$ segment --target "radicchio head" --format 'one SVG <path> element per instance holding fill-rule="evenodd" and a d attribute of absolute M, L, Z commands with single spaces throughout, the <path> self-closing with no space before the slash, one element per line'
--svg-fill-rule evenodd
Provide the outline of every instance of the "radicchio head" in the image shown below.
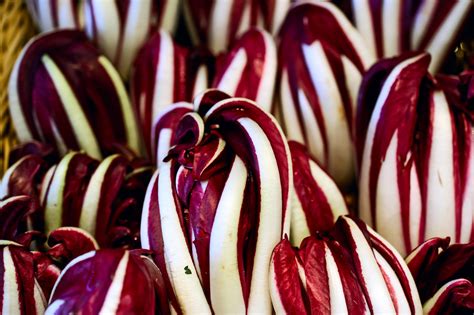
<path fill-rule="evenodd" d="M 251 27 L 256 26 L 267 29 L 273 34 L 277 33 L 290 5 L 291 0 L 236 0 L 226 1 L 221 0 L 201 1 L 185 0 L 183 6 L 183 11 L 190 37 L 195 45 L 201 44 L 206 45 L 210 49 L 212 53 L 217 54 L 227 50 L 234 40 Z"/>
<path fill-rule="evenodd" d="M 142 248 L 153 250 L 155 260 L 163 273 L 172 307 L 176 312 L 205 313 L 247 312 L 268 313 L 272 311 L 268 287 L 268 266 L 272 250 L 289 226 L 289 200 L 292 177 L 291 162 L 287 142 L 276 120 L 248 99 L 230 97 L 224 93 L 214 90 L 210 90 L 194 98 L 194 111 L 183 114 L 175 129 L 171 131 L 171 147 L 167 157 L 150 182 L 145 200 L 142 217 L 141 234 Z"/>
<path fill-rule="evenodd" d="M 339 186 L 345 189 L 351 188 L 355 177 L 352 136 L 355 117 L 355 107 L 357 94 L 362 75 L 372 63 L 374 58 L 357 31 L 338 8 L 327 2 L 306 2 L 302 1 L 292 6 L 281 28 L 278 56 L 279 60 L 280 94 L 280 108 L 281 122 L 289 139 L 304 143 L 323 168 L 331 175 Z"/>
<path fill-rule="evenodd" d="M 270 270 L 270 291 L 276 314 L 422 314 L 422 308 L 415 284 L 407 266 L 396 250 L 387 242 L 367 226 L 362 221 L 341 216 L 328 234 L 320 234 L 306 238 L 298 249 L 292 247 L 287 239 L 282 240 L 273 251 Z"/>
<path fill-rule="evenodd" d="M 271 35 L 263 30 L 255 29 L 251 29 L 233 42 L 229 52 L 218 55 L 216 63 L 216 72 L 212 86 L 235 97 L 244 97 L 253 100 L 265 110 L 269 112 L 271 111 L 273 103 L 274 86 L 277 69 L 277 60 L 275 44 Z"/>
<path fill-rule="evenodd" d="M 90 43 L 81 31 L 63 30 L 40 35 L 32 39 L 24 48 L 16 62 L 10 78 L 8 91 L 10 112 L 19 140 L 24 142 L 36 139 L 54 146 L 62 156 L 69 150 L 83 150 L 96 159 L 114 151 L 117 146 L 127 146 L 137 154 L 141 154 L 141 141 L 133 110 L 124 85 L 119 75 L 110 62 Z"/>
<path fill-rule="evenodd" d="M 175 43 L 170 35 L 166 31 L 161 31 L 150 38 L 139 52 L 134 64 L 131 77 L 131 97 L 142 131 L 149 155 L 153 158 L 157 152 L 152 147 L 154 147 L 152 126 L 163 112 L 173 103 L 192 100 L 193 96 L 205 90 L 209 84 L 209 69 L 206 63 L 210 59 L 203 54 L 195 53 Z"/>
<path fill-rule="evenodd" d="M 424 313 L 429 315 L 440 314 L 472 314 L 474 310 L 474 286 L 473 288 L 474 276 L 473 272 L 474 266 L 474 243 L 449 245 L 450 241 L 449 238 L 434 238 L 428 240 L 415 249 L 406 259 L 409 268 L 412 273 L 418 288 L 423 306 Z"/>
<path fill-rule="evenodd" d="M 17 243 L 10 241 L 0 240 L 0 302 L 2 314 L 23 315 L 30 314 L 35 315 L 39 315 L 43 314 L 47 303 L 45 295 L 41 287 L 35 274 L 35 266 L 34 255 L 25 247 Z"/>
<path fill-rule="evenodd" d="M 108 314 L 169 314 L 169 308 L 167 301 L 162 277 L 159 270 L 150 259 L 136 252 L 124 250 L 103 249 L 86 253 L 76 258 L 67 265 L 61 273 L 53 289 L 48 307 L 45 314 L 68 314 L 72 313 L 91 314 L 97 314 L 101 313 Z"/>
<path fill-rule="evenodd" d="M 137 245 L 141 204 L 151 172 L 149 167 L 143 166 L 126 158 L 122 155 L 113 155 L 100 162 L 82 153 L 70 152 L 55 165 L 48 168 L 47 163 L 39 157 L 34 155 L 25 156 L 7 170 L 0 187 L 0 196 L 14 196 L 24 194 L 31 195 L 36 209 L 28 215 L 22 226 L 37 230 L 48 233 L 62 226 L 79 226 L 97 238 L 98 242 L 103 246 Z"/>
<path fill-rule="evenodd" d="M 80 6 L 83 0 L 26 0 L 26 3 L 31 16 L 39 29 L 43 32 L 48 32 L 57 29 L 81 29 L 83 26 L 83 18 Z"/>
<path fill-rule="evenodd" d="M 462 29 L 463 24 L 472 12 L 472 1 L 457 0 L 441 1 L 423 0 L 419 1 L 405 0 L 394 1 L 384 0 L 380 1 L 360 0 L 344 1 L 351 2 L 351 14 L 355 25 L 365 40 L 370 50 L 380 58 L 385 57 L 392 57 L 407 51 L 428 51 L 432 57 L 432 61 L 429 67 L 431 73 L 439 71 L 449 51 L 453 48 L 457 35 Z"/>
<path fill-rule="evenodd" d="M 170 32 L 174 32 L 179 14 L 178 7 L 180 1 L 174 0 L 136 0 L 129 1 L 115 0 L 111 1 L 97 0 L 84 0 L 84 17 L 85 31 L 89 37 L 112 62 L 124 78 L 128 77 L 130 68 L 139 50 L 149 37 L 161 29 Z"/>
<path fill-rule="evenodd" d="M 359 96 L 357 131 L 357 148 L 360 167 L 360 193 L 359 206 L 360 216 L 396 247 L 404 255 L 428 238 L 439 236 L 449 236 L 455 243 L 472 241 L 473 236 L 472 227 L 474 208 L 474 151 L 471 115 L 466 104 L 456 102 L 456 93 L 448 92 L 441 80 L 432 77 L 428 71 L 430 56 L 426 54 L 410 54 L 390 59 L 382 60 L 371 68 L 364 77 Z"/>

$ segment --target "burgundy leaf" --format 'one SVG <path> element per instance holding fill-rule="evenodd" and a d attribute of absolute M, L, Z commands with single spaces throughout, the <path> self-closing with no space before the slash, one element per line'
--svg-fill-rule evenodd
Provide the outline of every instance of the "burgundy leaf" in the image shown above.
<path fill-rule="evenodd" d="M 291 246 L 290 242 L 286 239 L 283 239 L 275 248 L 273 252 L 270 270 L 271 294 L 275 310 L 278 313 L 301 314 L 308 314 L 310 310 L 307 310 L 307 301 L 304 300 L 304 284 L 301 282 L 298 269 L 300 268 L 295 250 Z"/>
<path fill-rule="evenodd" d="M 330 230 L 338 216 L 348 214 L 348 211 L 343 196 L 333 181 L 318 165 L 303 145 L 293 141 L 289 141 L 289 145 L 292 158 L 294 187 L 294 195 L 292 203 L 291 236 L 291 240 L 292 244 L 297 245 L 306 237 L 310 235 L 316 235 L 318 232 Z"/>
<path fill-rule="evenodd" d="M 99 249 L 98 245 L 95 239 L 85 231 L 78 228 L 68 227 L 62 227 L 51 232 L 48 237 L 48 244 L 51 248 L 47 252 L 49 256 L 60 262 L 65 264 L 79 256 L 90 251 Z"/>
<path fill-rule="evenodd" d="M 17 196 L 8 198 L 0 202 L 0 240 L 15 240 L 19 234 L 23 232 L 27 229 L 26 224 L 26 219 L 30 214 L 36 210 L 33 203 L 31 198 L 22 194 L 21 196 Z"/>

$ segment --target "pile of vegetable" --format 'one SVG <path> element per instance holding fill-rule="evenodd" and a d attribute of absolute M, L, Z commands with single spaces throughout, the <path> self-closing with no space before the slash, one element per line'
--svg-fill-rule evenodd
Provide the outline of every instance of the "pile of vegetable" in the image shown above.
<path fill-rule="evenodd" d="M 474 54 L 465 53 L 461 61 L 452 54 L 474 40 L 474 6 L 471 0 L 433 1 L 345 0 L 341 1 L 239 0 L 230 1 L 158 0 L 27 0 L 27 5 L 40 33 L 23 48 L 10 76 L 8 91 L 10 113 L 20 144 L 10 153 L 9 166 L 0 184 L 0 307 L 3 314 L 410 314 L 472 314 L 474 310 Z"/>

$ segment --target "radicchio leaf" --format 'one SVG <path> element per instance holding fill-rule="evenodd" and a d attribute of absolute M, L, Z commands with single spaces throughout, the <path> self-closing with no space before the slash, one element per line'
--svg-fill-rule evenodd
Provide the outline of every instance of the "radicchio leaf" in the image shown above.
<path fill-rule="evenodd" d="M 294 141 L 289 141 L 289 145 L 292 158 L 293 168 L 294 191 L 292 201 L 290 237 L 291 243 L 295 246 L 301 245 L 302 240 L 308 236 L 324 231 L 330 230 L 338 217 L 349 213 L 343 196 L 331 178 L 321 169 L 317 163 L 310 155 L 304 145 L 298 143 Z"/>

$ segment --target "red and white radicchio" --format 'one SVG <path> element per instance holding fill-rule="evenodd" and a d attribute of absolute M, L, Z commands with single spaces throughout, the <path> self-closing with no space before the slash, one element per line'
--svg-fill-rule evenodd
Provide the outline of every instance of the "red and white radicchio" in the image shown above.
<path fill-rule="evenodd" d="M 432 61 L 429 67 L 430 72 L 436 72 L 440 70 L 448 53 L 453 47 L 458 33 L 462 30 L 462 26 L 473 9 L 472 1 L 461 0 L 441 1 L 424 0 L 418 1 L 405 0 L 389 1 L 350 0 L 352 7 L 351 13 L 355 25 L 365 40 L 370 50 L 380 58 L 385 57 L 393 57 L 407 51 L 426 51 L 432 55 Z"/>
<path fill-rule="evenodd" d="M 87 35 L 112 62 L 124 78 L 128 77 L 130 68 L 139 50 L 149 37 L 161 29 L 170 32 L 174 32 L 178 18 L 179 1 L 173 0 L 149 0 L 129 1 L 115 0 L 111 1 L 97 0 L 84 0 L 84 21 L 85 31 Z"/>
<path fill-rule="evenodd" d="M 28 8 L 30 13 L 41 32 L 46 32 L 59 29 L 75 29 L 84 30 L 91 40 L 112 62 L 124 78 L 128 77 L 131 65 L 139 49 L 150 36 L 161 29 L 171 32 L 175 30 L 179 14 L 179 1 L 173 0 L 142 0 L 134 1 L 113 0 L 109 1 L 99 0 L 27 0 Z"/>
<path fill-rule="evenodd" d="M 33 230 L 20 236 L 21 244 L 8 240 L 0 240 L 0 302 L 2 314 L 44 314 L 48 298 L 60 274 L 59 265 L 65 264 L 76 257 L 92 250 L 97 250 L 97 245 L 91 236 L 77 228 L 61 228 L 54 231 L 49 235 L 47 249 L 42 242 L 46 240 Z M 41 251 L 30 251 L 33 239 L 37 241 L 35 248 L 39 247 Z M 12 224 L 12 222 L 1 222 L 3 227 L 7 224 Z M 0 204 L 0 212 L 4 210 Z M 13 199 L 21 197 L 12 197 L 7 200 Z"/>
<path fill-rule="evenodd" d="M 465 103 L 456 101 L 456 94 L 461 92 L 445 87 L 444 81 L 432 77 L 428 71 L 430 56 L 426 54 L 409 55 L 383 60 L 371 68 L 364 77 L 359 96 L 357 123 L 357 148 L 360 167 L 360 193 L 359 206 L 360 216 L 405 255 L 428 238 L 439 236 L 449 236 L 456 243 L 473 241 L 472 227 L 474 208 L 474 154 L 472 120 Z"/>
<path fill-rule="evenodd" d="M 221 54 L 217 57 L 216 64 L 216 71 L 212 86 L 232 96 L 239 97 L 244 97 L 253 100 L 266 111 L 270 112 L 272 108 L 273 102 L 274 87 L 277 68 L 277 60 L 275 44 L 271 35 L 265 31 L 257 29 L 251 29 L 233 42 L 229 52 Z"/>
<path fill-rule="evenodd" d="M 94 236 L 102 246 L 138 246 L 140 213 L 147 183 L 151 175 L 150 168 L 135 165 L 122 155 L 111 155 L 100 163 L 86 154 L 75 152 L 70 152 L 55 165 L 48 168 L 46 162 L 37 156 L 33 155 L 28 155 L 22 158 L 8 169 L 2 181 L 0 188 L 0 197 L 27 194 L 33 197 L 33 201 L 36 206 L 22 223 L 21 227 L 22 231 L 29 229 L 43 231 L 47 234 L 56 229 L 63 226 L 75 226 L 80 227 Z"/>
<path fill-rule="evenodd" d="M 340 10 L 331 3 L 323 2 L 301 2 L 293 5 L 281 27 L 278 52 L 280 85 L 280 108 L 281 122 L 288 138 L 306 144 L 310 152 L 341 188 L 347 189 L 351 187 L 355 179 L 352 132 L 354 126 L 356 97 L 363 72 L 374 62 L 374 57 L 366 47 L 362 38 Z"/>
<path fill-rule="evenodd" d="M 210 90 L 195 98 L 193 111 L 184 114 L 172 134 L 171 145 L 168 155 L 150 182 L 144 204 L 141 229 L 142 248 L 154 250 L 154 258 L 164 277 L 173 310 L 179 313 L 271 313 L 272 309 L 269 292 L 268 269 L 272 249 L 289 229 L 289 200 L 292 177 L 291 162 L 287 142 L 276 120 L 251 101 L 243 98 L 230 98 L 224 93 L 214 90 Z"/>
<path fill-rule="evenodd" d="M 137 55 L 131 75 L 131 99 L 141 127 L 143 137 L 150 157 L 154 158 L 156 153 L 154 147 L 152 126 L 156 121 L 171 104 L 184 101 L 191 101 L 194 96 L 208 88 L 209 84 L 209 73 L 208 64 L 211 57 L 199 52 L 193 52 L 175 43 L 170 35 L 166 31 L 161 31 L 150 38 Z"/>
<path fill-rule="evenodd" d="M 5 314 L 43 314 L 52 286 L 59 274 L 59 270 L 48 256 L 40 252 L 33 252 L 29 250 L 32 240 L 38 237 L 39 233 L 31 231 L 22 230 L 22 225 L 26 216 L 35 208 L 31 198 L 23 195 L 6 198 L 0 202 L 0 313 Z"/>
<path fill-rule="evenodd" d="M 69 150 L 83 150 L 93 157 L 99 159 L 103 156 L 115 151 L 117 147 L 127 147 L 137 154 L 141 153 L 141 141 L 134 113 L 121 78 L 108 59 L 101 55 L 81 31 L 65 30 L 48 33 L 35 37 L 25 46 L 16 62 L 10 78 L 8 91 L 10 112 L 19 140 L 23 142 L 37 140 L 53 145 L 62 156 Z"/>
<path fill-rule="evenodd" d="M 304 239 L 299 249 L 293 248 L 287 239 L 282 240 L 274 249 L 270 268 L 270 289 L 272 300 L 276 314 L 422 314 L 422 308 L 415 283 L 406 264 L 396 250 L 387 242 L 367 226 L 362 221 L 341 216 L 329 233 L 312 236 Z"/>
<path fill-rule="evenodd" d="M 426 241 L 416 248 L 406 259 L 409 268 L 412 273 L 418 288 L 423 306 L 424 313 L 429 315 L 440 314 L 472 314 L 474 310 L 474 275 L 473 271 L 474 267 L 474 243 L 449 245 L 450 241 L 449 238 L 433 238 Z"/>
<path fill-rule="evenodd" d="M 24 315 L 39 315 L 43 314 L 47 303 L 46 298 L 35 274 L 35 265 L 34 256 L 28 249 L 17 243 L 5 240 L 0 240 L 0 306 L 1 314 Z"/>
<path fill-rule="evenodd" d="M 83 18 L 80 6 L 81 0 L 26 0 L 26 2 L 29 12 L 35 23 L 41 32 L 48 32 L 57 29 L 82 29 L 83 25 Z"/>
<path fill-rule="evenodd" d="M 266 110 L 270 111 L 273 101 L 274 84 L 277 68 L 275 45 L 271 36 L 264 31 L 252 28 L 235 41 L 230 51 L 217 56 L 214 70 L 214 59 L 210 54 L 200 50 L 192 51 L 176 44 L 168 33 L 161 32 L 153 36 L 140 51 L 134 65 L 131 78 L 131 88 L 133 104 L 143 131 L 143 136 L 147 145 L 148 153 L 152 160 L 161 162 L 162 156 L 156 151 L 157 145 L 156 125 L 163 121 L 163 116 L 169 116 L 173 106 L 187 106 L 180 102 L 189 102 L 199 93 L 211 86 L 236 97 L 245 97 L 255 101 Z"/>
<path fill-rule="evenodd" d="M 227 50 L 234 40 L 253 26 L 264 28 L 273 34 L 277 33 L 290 5 L 291 0 L 236 0 L 226 1 L 218 0 L 204 1 L 184 0 L 183 7 L 184 18 L 191 39 L 195 45 L 206 45 L 214 55 Z"/>
<path fill-rule="evenodd" d="M 48 307 L 45 314 L 69 314 L 73 313 L 90 314 L 169 314 L 169 307 L 167 303 L 162 276 L 159 270 L 150 259 L 133 251 L 104 249 L 86 253 L 76 258 L 67 265 L 61 273 L 53 289 Z"/>

